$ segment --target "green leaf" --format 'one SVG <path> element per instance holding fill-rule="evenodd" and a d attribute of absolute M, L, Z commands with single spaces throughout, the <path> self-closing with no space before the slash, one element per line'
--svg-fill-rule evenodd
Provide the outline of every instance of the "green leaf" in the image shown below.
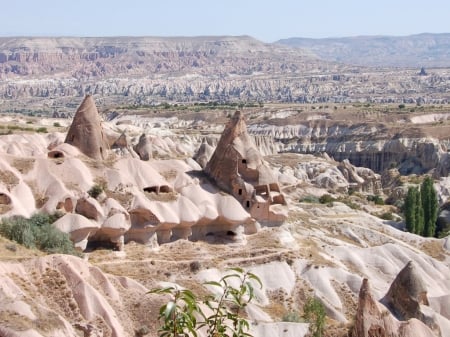
<path fill-rule="evenodd" d="M 213 281 L 209 281 L 202 284 L 206 285 L 210 285 L 212 286 L 223 287 L 221 286 L 223 285 L 218 282 Z"/>
<path fill-rule="evenodd" d="M 156 288 L 152 289 L 147 292 L 149 294 L 157 294 L 168 293 L 172 293 L 173 289 L 174 290 L 176 289 L 173 287 L 168 287 L 164 288 Z"/>
<path fill-rule="evenodd" d="M 169 301 L 165 307 L 164 314 L 164 316 L 166 320 L 170 318 L 174 312 L 176 305 L 173 301 Z"/>

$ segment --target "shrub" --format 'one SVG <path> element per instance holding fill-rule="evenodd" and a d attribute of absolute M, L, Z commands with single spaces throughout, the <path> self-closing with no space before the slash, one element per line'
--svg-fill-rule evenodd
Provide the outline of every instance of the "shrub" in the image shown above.
<path fill-rule="evenodd" d="M 149 293 L 164 294 L 169 294 L 171 298 L 168 303 L 164 304 L 159 311 L 159 318 L 162 322 L 162 326 L 159 330 L 159 336 L 170 337 L 185 336 L 183 337 L 197 336 L 197 329 L 205 328 L 207 336 L 222 337 L 228 336 L 239 337 L 251 337 L 248 331 L 250 327 L 248 321 L 241 316 L 243 310 L 254 297 L 254 290 L 250 281 L 255 281 L 261 287 L 261 282 L 257 276 L 249 272 L 245 272 L 239 268 L 231 268 L 232 273 L 224 276 L 217 282 L 213 281 L 204 283 L 207 285 L 219 288 L 219 295 L 209 295 L 205 299 L 201 300 L 191 291 L 187 289 L 178 289 L 174 287 L 152 289 Z M 238 287 L 231 286 L 232 280 L 237 281 Z M 201 307 L 208 307 L 207 314 Z"/>
<path fill-rule="evenodd" d="M 385 204 L 383 199 L 378 195 L 370 195 L 366 197 L 369 202 L 373 202 L 377 205 L 383 205 Z"/>
<path fill-rule="evenodd" d="M 48 131 L 46 127 L 40 127 L 36 129 L 36 132 L 41 133 L 47 133 Z"/>
<path fill-rule="evenodd" d="M 312 336 L 315 337 L 322 337 L 324 332 L 325 326 L 325 322 L 326 314 L 324 305 L 316 298 L 311 298 L 306 301 L 304 308 L 304 316 L 305 320 L 311 324 Z"/>
<path fill-rule="evenodd" d="M 0 224 L 0 234 L 11 240 L 23 245 L 28 248 L 37 248 L 40 250 L 50 253 L 57 253 L 79 255 L 75 250 L 68 234 L 60 231 L 51 224 L 61 215 L 57 214 L 50 215 L 48 214 L 36 214 L 28 219 L 18 216 L 3 220 Z"/>
<path fill-rule="evenodd" d="M 332 197 L 332 196 L 328 194 L 326 194 L 322 195 L 319 199 L 319 202 L 323 204 L 326 204 L 336 201 L 336 199 Z"/>
<path fill-rule="evenodd" d="M 306 196 L 301 199 L 300 198 L 300 202 L 311 203 L 319 203 L 319 199 L 316 197 L 311 195 L 307 195 L 309 196 Z"/>
<path fill-rule="evenodd" d="M 58 122 L 54 122 L 53 125 L 55 127 L 61 127 L 61 124 Z"/>
<path fill-rule="evenodd" d="M 384 220 L 390 220 L 390 221 L 394 220 L 394 217 L 392 213 L 390 212 L 385 212 L 377 216 L 380 218 Z"/>
<path fill-rule="evenodd" d="M 90 188 L 87 192 L 89 195 L 90 196 L 95 199 L 103 192 L 103 187 L 101 185 L 97 184 L 96 184 Z"/>
<path fill-rule="evenodd" d="M 196 272 L 200 270 L 201 269 L 201 265 L 199 261 L 191 261 L 189 265 L 191 273 L 192 272 Z"/>

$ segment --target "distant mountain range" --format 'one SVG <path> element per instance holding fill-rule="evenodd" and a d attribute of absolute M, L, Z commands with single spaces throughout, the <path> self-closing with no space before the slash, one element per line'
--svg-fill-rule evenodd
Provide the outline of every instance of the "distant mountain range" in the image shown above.
<path fill-rule="evenodd" d="M 276 44 L 284 45 L 303 49 L 312 53 L 322 60 L 333 61 L 354 65 L 369 66 L 392 67 L 450 67 L 450 33 L 436 34 L 425 33 L 421 34 L 400 37 L 390 36 L 367 36 L 315 39 L 294 37 L 277 41 Z"/>
<path fill-rule="evenodd" d="M 424 34 L 404 38 L 382 37 L 367 37 L 317 40 L 303 39 L 284 40 L 277 43 L 264 43 L 248 36 L 164 37 L 0 37 L 0 109 L 26 111 L 38 109 L 45 105 L 47 110 L 53 111 L 71 105 L 74 97 L 81 97 L 89 93 L 103 98 L 97 102 L 102 105 L 132 104 L 139 105 L 152 105 L 167 101 L 184 102 L 208 101 L 325 103 L 370 102 L 429 103 L 436 104 L 449 102 L 448 79 L 450 75 L 450 34 L 436 35 Z M 426 67 L 426 72 L 419 75 L 422 66 Z M 372 68 L 366 65 L 383 67 Z"/>

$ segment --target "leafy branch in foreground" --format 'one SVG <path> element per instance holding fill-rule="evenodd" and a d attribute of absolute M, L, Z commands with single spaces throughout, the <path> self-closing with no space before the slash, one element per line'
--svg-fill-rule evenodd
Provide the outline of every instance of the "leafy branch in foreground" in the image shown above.
<path fill-rule="evenodd" d="M 232 268 L 230 273 L 221 278 L 218 282 L 214 281 L 206 282 L 205 285 L 218 288 L 218 295 L 210 295 L 200 301 L 190 290 L 180 289 L 172 287 L 152 289 L 149 293 L 162 294 L 171 294 L 171 300 L 160 308 L 159 318 L 163 323 L 159 331 L 159 336 L 164 337 L 197 336 L 197 331 L 202 328 L 206 329 L 206 335 L 212 337 L 245 337 L 252 336 L 248 333 L 250 326 L 248 321 L 242 317 L 242 311 L 255 297 L 253 285 L 255 283 L 262 289 L 262 284 L 259 278 L 255 274 L 247 272 L 240 268 Z"/>

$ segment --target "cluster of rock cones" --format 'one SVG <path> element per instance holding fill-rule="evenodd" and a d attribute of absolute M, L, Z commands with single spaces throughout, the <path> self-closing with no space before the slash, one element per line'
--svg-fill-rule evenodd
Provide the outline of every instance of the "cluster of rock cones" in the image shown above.
<path fill-rule="evenodd" d="M 287 217 L 286 202 L 276 179 L 264 161 L 248 132 L 243 115 L 237 111 L 227 125 L 214 152 L 203 156 L 204 171 L 210 178 L 208 184 L 214 181 L 213 187 L 231 194 L 237 200 L 232 202 L 219 193 L 210 193 L 202 185 L 187 177 L 188 168 L 180 169 L 180 163 L 172 163 L 172 170 L 188 181 L 183 185 L 195 185 L 190 187 L 192 191 L 188 192 L 186 187 L 178 188 L 180 176 L 170 183 L 151 167 L 146 166 L 138 161 L 148 161 L 151 157 L 151 142 L 146 135 L 142 135 L 133 151 L 127 142 L 126 135 L 122 134 L 118 139 L 108 140 L 103 129 L 99 114 L 92 96 L 87 95 L 78 109 L 66 137 L 65 142 L 96 162 L 101 162 L 114 155 L 113 148 L 128 148 L 130 156 L 117 159 L 114 169 L 122 171 L 121 175 L 147 176 L 146 181 L 141 183 L 141 190 L 147 193 L 166 194 L 169 200 L 172 195 L 172 205 L 163 205 L 158 201 L 150 201 L 130 190 L 133 199 L 130 209 L 125 209 L 110 197 L 100 202 L 87 196 L 78 200 L 68 199 L 63 203 L 70 206 L 60 208 L 67 212 L 55 225 L 62 230 L 70 233 L 77 246 L 84 249 L 89 241 L 98 241 L 113 242 L 120 249 L 124 243 L 131 240 L 148 244 L 156 232 L 158 242 L 162 243 L 181 238 L 198 240 L 214 234 L 228 233 L 229 238 L 240 232 L 253 233 L 262 225 L 280 225 Z M 49 151 L 49 158 L 59 158 L 69 156 L 72 151 L 62 144 Z M 172 219 L 167 215 L 172 207 L 187 216 Z M 192 201 L 202 209 L 199 214 L 190 209 Z M 111 185 L 112 173 L 107 173 L 106 185 Z M 188 197 L 189 202 L 177 196 Z"/>

